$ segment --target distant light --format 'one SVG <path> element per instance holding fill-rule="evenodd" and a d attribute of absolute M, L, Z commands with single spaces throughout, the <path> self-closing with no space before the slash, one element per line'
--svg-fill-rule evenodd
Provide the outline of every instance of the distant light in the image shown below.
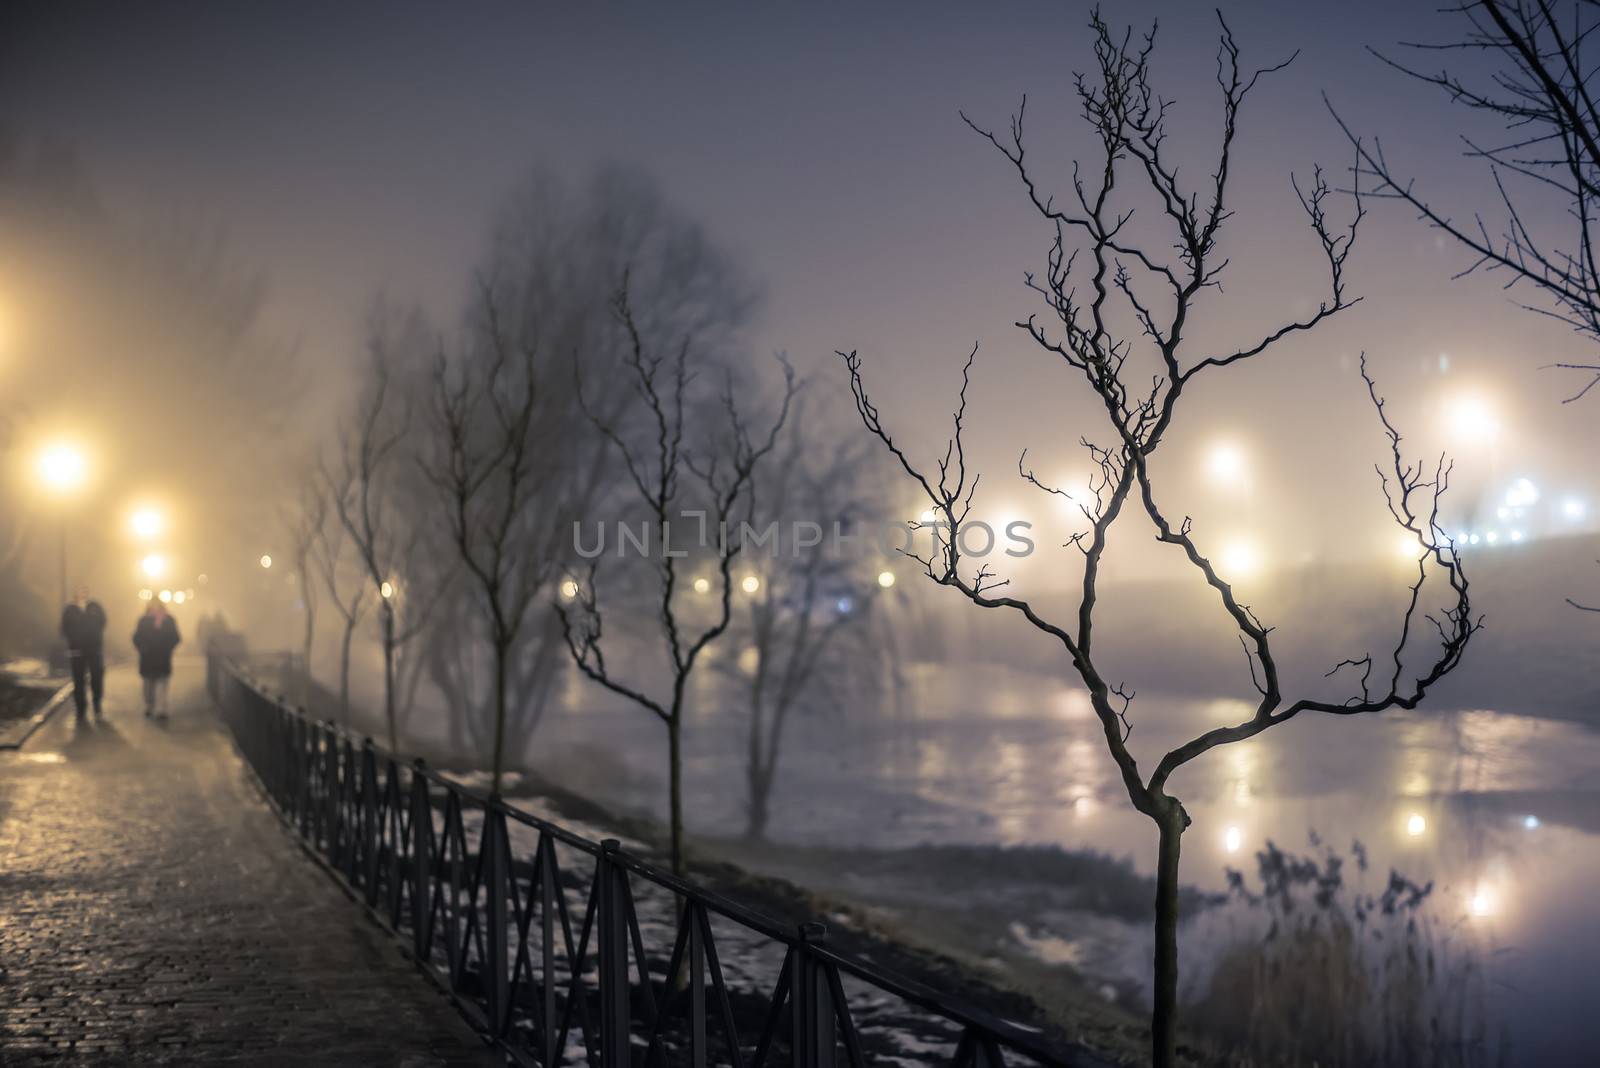
<path fill-rule="evenodd" d="M 171 590 L 163 589 L 158 595 L 158 599 L 163 603 L 170 603 L 173 599 L 173 594 Z"/>
<path fill-rule="evenodd" d="M 203 574 L 198 575 L 197 580 L 201 585 L 205 585 L 209 583 L 209 578 L 207 574 L 201 573 Z"/>
<path fill-rule="evenodd" d="M 924 524 L 932 524 L 936 518 L 933 509 L 925 509 L 920 516 L 919 521 Z"/>
<path fill-rule="evenodd" d="M 1241 828 L 1235 826 L 1230 826 L 1225 830 L 1223 841 L 1225 851 L 1231 854 L 1239 852 L 1243 841 Z"/>
<path fill-rule="evenodd" d="M 1470 534 L 1469 543 L 1475 545 L 1480 542 L 1480 536 L 1475 533 L 1471 535 Z"/>
<path fill-rule="evenodd" d="M 69 492 L 81 486 L 87 477 L 87 461 L 82 452 L 72 446 L 64 444 L 56 444 L 48 447 L 39 455 L 38 470 L 43 483 L 56 492 Z"/>
<path fill-rule="evenodd" d="M 1236 445 L 1230 442 L 1223 442 L 1213 445 L 1206 455 L 1205 464 L 1208 475 L 1213 483 L 1228 487 L 1239 487 L 1246 481 L 1248 472 L 1248 463 L 1244 452 Z"/>
<path fill-rule="evenodd" d="M 171 597 L 172 602 L 181 605 L 186 601 L 186 595 L 184 591 L 174 591 Z"/>
<path fill-rule="evenodd" d="M 880 587 L 886 589 L 893 587 L 896 580 L 896 576 L 892 571 L 884 570 L 879 573 L 877 577 L 877 582 Z"/>
<path fill-rule="evenodd" d="M 1579 520 L 1584 517 L 1586 510 L 1584 502 L 1576 497 L 1567 497 L 1562 504 L 1562 515 L 1569 520 Z"/>
<path fill-rule="evenodd" d="M 139 596 L 140 600 L 148 602 L 154 598 L 154 591 L 148 588 L 140 589 Z"/>
<path fill-rule="evenodd" d="M 1468 395 L 1456 398 L 1447 408 L 1447 420 L 1452 431 L 1460 438 L 1471 444 L 1491 444 L 1499 437 L 1501 430 L 1500 422 L 1491 406 L 1479 396 Z"/>
<path fill-rule="evenodd" d="M 1539 828 L 1541 824 L 1540 820 L 1536 815 L 1530 814 L 1523 818 L 1523 825 L 1526 830 L 1535 830 Z"/>
<path fill-rule="evenodd" d="M 1497 531 L 1489 531 L 1485 536 L 1485 541 L 1490 545 L 1497 543 L 1499 535 Z"/>
<path fill-rule="evenodd" d="M 144 557 L 141 562 L 141 570 L 148 578 L 160 578 L 166 570 L 166 562 L 164 557 L 159 554 L 151 554 Z"/>
<path fill-rule="evenodd" d="M 1488 889 L 1479 887 L 1473 894 L 1469 900 L 1468 905 L 1471 915 L 1475 917 L 1487 917 L 1492 915 L 1496 912 L 1497 903 L 1494 896 Z"/>
<path fill-rule="evenodd" d="M 701 577 L 694 580 L 693 585 L 693 589 L 695 593 L 702 595 L 708 594 L 712 586 L 708 578 Z"/>
<path fill-rule="evenodd" d="M 1520 530 L 1512 530 L 1509 534 L 1509 539 L 1515 543 L 1520 543 L 1524 538 L 1524 533 Z"/>
<path fill-rule="evenodd" d="M 380 586 L 380 596 L 385 599 L 392 599 L 395 593 L 395 588 L 392 583 L 388 581 L 383 581 Z"/>
<path fill-rule="evenodd" d="M 1503 506 L 1497 509 L 1496 512 L 1497 518 L 1504 520 L 1511 517 L 1511 509 Z"/>
<path fill-rule="evenodd" d="M 1260 555 L 1256 546 L 1248 540 L 1237 540 L 1225 546 L 1221 556 L 1222 565 L 1225 572 L 1224 578 L 1252 574 L 1260 567 Z"/>
<path fill-rule="evenodd" d="M 150 539 L 160 534 L 165 527 L 164 517 L 159 510 L 149 507 L 142 507 L 133 512 L 129 520 L 130 529 L 135 536 L 141 539 Z"/>
<path fill-rule="evenodd" d="M 1398 537 L 1395 543 L 1396 556 L 1413 560 L 1420 558 L 1423 548 L 1420 540 L 1414 533 L 1406 532 Z"/>
<path fill-rule="evenodd" d="M 1427 828 L 1427 822 L 1424 816 L 1419 813 L 1413 813 L 1408 818 L 1406 824 L 1406 833 L 1412 837 L 1418 837 L 1424 834 Z"/>
<path fill-rule="evenodd" d="M 560 595 L 565 600 L 572 600 L 577 597 L 579 590 L 577 583 L 571 579 L 565 579 L 560 586 Z"/>
<path fill-rule="evenodd" d="M 1530 506 L 1539 500 L 1540 494 L 1536 485 L 1526 478 L 1520 478 L 1515 481 L 1507 492 L 1505 498 L 1505 503 L 1512 508 L 1524 508 Z"/>
<path fill-rule="evenodd" d="M 761 581 L 759 577 L 753 574 L 744 577 L 741 583 L 741 589 L 748 594 L 755 594 L 761 587 Z"/>
<path fill-rule="evenodd" d="M 188 601 L 193 602 L 196 598 L 196 591 L 190 588 L 186 593 L 186 597 Z"/>
<path fill-rule="evenodd" d="M 836 609 L 839 614 L 848 614 L 852 612 L 853 608 L 853 599 L 847 596 L 841 596 L 836 603 Z"/>
<path fill-rule="evenodd" d="M 1459 534 L 1455 540 L 1457 544 L 1467 544 L 1470 540 L 1470 534 L 1464 531 Z"/>
<path fill-rule="evenodd" d="M 748 675 L 754 675 L 760 666 L 761 655 L 759 649 L 755 646 L 748 646 L 741 651 L 738 661 L 739 670 Z"/>
<path fill-rule="evenodd" d="M 273 561 L 270 555 L 265 554 L 260 557 L 259 564 L 264 569 L 271 569 Z"/>

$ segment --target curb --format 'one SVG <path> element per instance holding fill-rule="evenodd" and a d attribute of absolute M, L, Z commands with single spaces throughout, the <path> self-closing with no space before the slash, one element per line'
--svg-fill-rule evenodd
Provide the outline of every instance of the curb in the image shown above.
<path fill-rule="evenodd" d="M 19 735 L 8 741 L 0 742 L 0 751 L 20 750 L 29 740 L 49 719 L 59 708 L 63 707 L 71 693 L 73 688 L 70 682 L 60 688 L 32 718 Z"/>

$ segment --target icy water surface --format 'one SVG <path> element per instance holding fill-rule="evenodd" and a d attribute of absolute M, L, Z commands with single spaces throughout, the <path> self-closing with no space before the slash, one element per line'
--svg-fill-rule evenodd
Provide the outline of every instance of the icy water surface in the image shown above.
<path fill-rule="evenodd" d="M 1267 840 L 1307 853 L 1309 830 L 1343 850 L 1358 837 L 1373 857 L 1367 885 L 1379 890 L 1391 866 L 1417 881 L 1436 880 L 1435 912 L 1445 926 L 1488 947 L 1496 1024 L 1509 1032 L 1516 1063 L 1568 1063 L 1600 1039 L 1600 1016 L 1594 1012 L 1600 928 L 1600 733 L 1582 725 L 1482 710 L 1355 717 L 1303 716 L 1250 741 L 1215 750 L 1178 772 L 1171 786 L 1195 820 L 1184 841 L 1184 881 L 1206 889 L 1223 890 L 1227 865 L 1254 871 L 1253 853 Z M 1032 844 L 1129 856 L 1142 873 L 1153 867 L 1154 836 L 1148 822 L 1128 808 L 1085 696 L 1041 675 L 932 668 L 916 674 L 898 715 L 853 716 L 840 709 L 791 721 L 769 832 L 778 841 L 887 850 L 928 844 L 986 846 Z M 664 796 L 663 729 L 631 708 L 597 702 L 592 691 L 574 688 L 540 728 L 531 764 L 613 804 L 649 810 Z M 743 826 L 743 720 L 706 699 L 686 735 L 690 832 L 732 836 Z M 1134 705 L 1132 746 L 1144 765 L 1200 729 L 1240 720 L 1246 708 L 1235 702 L 1141 698 Z M 1042 959 L 1083 964 L 1079 933 L 1024 916 L 1011 932 Z M 1125 952 L 1090 961 L 1089 971 L 1140 973 L 1143 929 L 1127 923 Z M 1205 930 L 1193 930 L 1193 952 L 1204 954 Z"/>

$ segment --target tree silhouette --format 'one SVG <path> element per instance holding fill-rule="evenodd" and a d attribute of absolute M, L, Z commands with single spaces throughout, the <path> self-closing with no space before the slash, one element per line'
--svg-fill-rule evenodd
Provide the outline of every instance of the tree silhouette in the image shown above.
<path fill-rule="evenodd" d="M 1076 96 L 1101 150 L 1095 163 L 1072 168 L 1071 196 L 1061 203 L 1043 191 L 1025 155 L 1022 103 L 1005 138 L 967 122 L 997 149 L 1020 177 L 1030 203 L 1052 237 L 1043 278 L 1028 276 L 1028 286 L 1042 297 L 1052 323 L 1048 330 L 1035 315 L 1017 324 L 1042 351 L 1082 379 L 1107 414 L 1109 444 L 1083 439 L 1095 472 L 1088 497 L 1077 502 L 1091 526 L 1072 540 L 1085 564 L 1075 620 L 1049 620 L 1027 600 L 1010 595 L 987 564 L 965 569 L 960 542 L 979 479 L 969 467 L 965 440 L 967 400 L 977 349 L 967 358 L 948 445 L 931 466 L 914 461 L 886 427 L 866 388 L 857 352 L 843 353 L 860 419 L 927 496 L 933 511 L 931 550 L 916 558 L 933 581 L 956 590 L 981 608 L 1014 611 L 1058 644 L 1087 691 L 1131 804 L 1158 828 L 1152 1033 L 1152 1062 L 1165 1068 L 1175 1061 L 1180 840 L 1191 819 L 1166 784 L 1177 769 L 1217 746 L 1245 740 L 1308 711 L 1348 715 L 1417 706 L 1431 687 L 1457 666 L 1480 622 L 1472 616 L 1466 574 L 1438 519 L 1439 502 L 1449 484 L 1450 463 L 1410 463 L 1362 356 L 1361 373 L 1391 450 L 1378 472 L 1390 514 L 1417 542 L 1417 572 L 1394 646 L 1381 659 L 1371 653 L 1342 661 L 1327 674 L 1360 676 L 1345 699 L 1286 698 L 1272 646 L 1271 632 L 1208 557 L 1190 519 L 1169 516 L 1150 467 L 1192 382 L 1256 360 L 1292 334 L 1307 331 L 1353 305 L 1343 271 L 1363 213 L 1358 193 L 1349 226 L 1338 228 L 1327 217 L 1329 187 L 1318 170 L 1308 187 L 1294 185 L 1328 272 L 1328 294 L 1313 313 L 1288 320 L 1240 347 L 1191 355 L 1185 328 L 1202 298 L 1217 289 L 1228 261 L 1217 254 L 1219 233 L 1230 214 L 1226 200 L 1239 108 L 1259 80 L 1287 64 L 1246 72 L 1228 25 L 1222 23 L 1218 67 L 1224 123 L 1214 166 L 1200 188 L 1187 187 L 1167 149 L 1167 102 L 1155 93 L 1148 78 L 1155 33 L 1114 35 L 1096 11 L 1091 20 L 1096 70 L 1076 79 Z M 1175 548 L 1215 594 L 1244 651 L 1256 698 L 1251 715 L 1236 724 L 1208 729 L 1164 754 L 1147 774 L 1127 746 L 1133 693 L 1107 679 L 1096 659 L 1095 632 L 1099 571 L 1109 534 L 1125 510 L 1143 512 L 1159 543 Z M 1171 234 L 1166 246 L 1131 237 L 1132 209 L 1113 206 L 1119 180 L 1130 173 Z M 1444 577 L 1444 607 L 1429 611 L 1423 587 L 1434 576 Z M 1033 487 L 1055 496 L 1070 496 L 1032 474 L 1023 457 L 1018 474 Z M 1130 358 L 1141 348 L 1157 363 L 1157 373 L 1144 378 Z M 1124 335 L 1111 305 L 1114 297 L 1134 328 Z M 1416 646 L 1429 634 L 1435 641 L 1418 664 Z"/>

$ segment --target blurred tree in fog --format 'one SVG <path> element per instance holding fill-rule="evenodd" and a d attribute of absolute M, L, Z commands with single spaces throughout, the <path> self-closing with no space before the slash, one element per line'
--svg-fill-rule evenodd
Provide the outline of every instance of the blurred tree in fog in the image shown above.
<path fill-rule="evenodd" d="M 300 386 L 294 351 L 267 338 L 261 322 L 264 285 L 232 257 L 220 235 L 186 220 L 144 227 L 115 217 L 97 198 L 90 178 L 71 152 L 54 146 L 25 147 L 0 134 L 0 299 L 5 304 L 6 340 L 0 359 L 0 411 L 10 452 L 3 513 L 37 522 L 27 456 L 47 436 L 62 434 L 81 440 L 92 458 L 92 478 L 74 513 L 92 520 L 74 526 L 74 577 L 97 581 L 111 607 L 138 588 L 138 575 L 118 558 L 100 559 L 108 533 L 119 531 L 127 492 L 156 491 L 183 516 L 182 545 L 190 561 L 255 558 L 247 536 L 272 522 L 271 504 L 296 435 L 291 416 Z M 53 591 L 53 572 L 34 559 L 35 587 Z"/>
<path fill-rule="evenodd" d="M 709 353 L 722 353 L 756 300 L 742 272 L 639 171 L 603 167 L 582 183 L 570 183 L 543 172 L 530 177 L 502 206 L 466 312 L 465 337 L 450 353 L 433 388 L 433 420 L 421 445 L 435 491 L 432 510 L 450 519 L 460 568 L 419 642 L 429 681 L 448 703 L 452 741 L 458 749 L 490 756 L 496 787 L 507 763 L 520 760 L 546 708 L 565 655 L 559 624 L 541 609 L 574 561 L 572 522 L 617 506 L 616 473 L 605 462 L 603 440 L 577 406 L 575 368 L 590 382 L 613 382 L 624 353 L 609 301 L 620 277 L 629 276 L 639 323 L 659 336 L 694 337 Z M 639 433 L 636 396 L 614 387 L 595 399 L 597 410 L 629 436 Z M 521 451 L 515 486 L 507 464 Z"/>

